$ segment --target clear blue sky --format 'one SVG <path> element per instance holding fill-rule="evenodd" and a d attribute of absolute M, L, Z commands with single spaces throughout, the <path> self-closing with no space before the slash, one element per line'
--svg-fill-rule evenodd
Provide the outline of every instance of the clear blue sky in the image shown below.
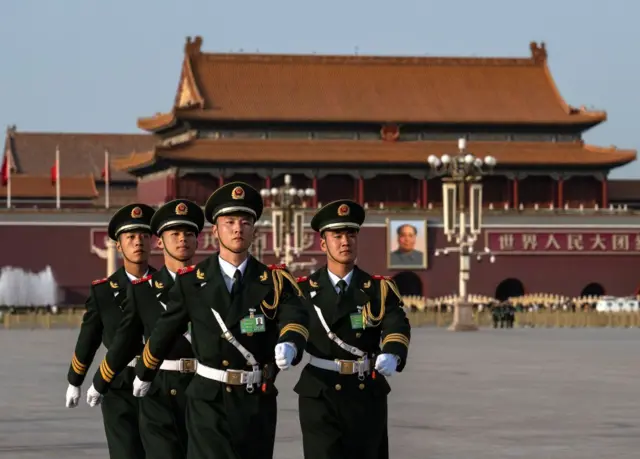
<path fill-rule="evenodd" d="M 597 145 L 640 149 L 637 108 L 639 104 L 640 41 L 637 23 L 640 12 L 640 2 L 617 0 L 533 0 L 437 0 L 325 0 L 321 2 L 282 0 L 263 1 L 251 0 L 219 1 L 213 0 L 3 0 L 0 16 L 0 127 L 16 124 L 21 131 L 137 132 L 136 118 L 169 109 L 176 89 L 186 35 L 203 35 L 205 50 L 282 53 L 306 53 L 359 54 L 408 55 L 529 56 L 529 41 L 546 41 L 551 70 L 564 98 L 572 105 L 584 105 L 607 110 L 610 120 L 587 133 L 586 140 Z M 640 165 L 636 162 L 614 173 L 614 177 L 637 178 L 640 174 Z"/>

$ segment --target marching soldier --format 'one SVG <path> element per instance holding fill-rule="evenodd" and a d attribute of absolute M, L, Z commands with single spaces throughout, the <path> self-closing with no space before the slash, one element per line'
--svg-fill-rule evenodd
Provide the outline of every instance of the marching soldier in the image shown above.
<path fill-rule="evenodd" d="M 154 213 L 154 209 L 143 204 L 131 204 L 122 208 L 113 215 L 108 226 L 108 236 L 115 241 L 118 252 L 122 255 L 124 266 L 108 277 L 93 282 L 90 295 L 86 303 L 86 309 L 68 375 L 69 385 L 66 396 L 66 407 L 76 407 L 81 394 L 81 386 L 98 348 L 102 341 L 107 349 L 111 346 L 122 316 L 122 304 L 126 296 L 127 288 L 131 281 L 138 279 L 155 270 L 147 265 L 150 252 L 150 221 Z M 135 358 L 126 370 L 116 377 L 112 370 L 102 362 L 100 370 L 113 379 L 111 383 L 111 390 L 106 394 L 102 403 L 103 419 L 110 457 L 114 459 L 143 459 L 145 455 L 139 432 L 138 419 L 139 415 L 138 400 L 131 394 L 134 375 Z M 132 355 L 140 354 L 143 346 L 140 335 L 138 339 L 129 343 Z"/>
<path fill-rule="evenodd" d="M 180 199 L 166 204 L 156 211 L 151 220 L 151 232 L 160 238 L 165 264 L 163 268 L 131 283 L 124 306 L 124 313 L 116 335 L 87 395 L 87 402 L 92 406 L 98 405 L 113 379 L 113 374 L 119 374 L 136 355 L 136 345 L 142 336 L 149 337 L 168 300 L 168 292 L 173 284 L 178 270 L 190 265 L 197 247 L 197 237 L 204 225 L 204 214 L 200 206 L 188 200 Z M 185 332 L 183 336 L 178 338 L 164 360 L 147 396 L 140 400 L 140 427 L 143 444 L 148 456 L 155 458 L 185 458 L 187 450 L 187 433 L 184 420 L 186 405 L 185 391 L 195 372 L 195 363 L 189 333 Z"/>
<path fill-rule="evenodd" d="M 189 436 L 188 458 L 247 459 L 269 459 L 273 457 L 277 413 L 275 377 L 279 369 L 285 370 L 301 360 L 308 336 L 308 311 L 302 303 L 302 294 L 295 280 L 283 266 L 266 266 L 247 254 L 255 233 L 255 223 L 262 214 L 263 204 L 259 192 L 244 182 L 233 182 L 221 187 L 210 196 L 205 207 L 205 216 L 212 225 L 213 236 L 219 241 L 220 251 L 202 262 L 179 271 L 169 295 L 166 312 L 161 316 L 148 340 L 136 369 L 139 378 L 134 384 L 134 395 L 144 396 L 156 372 L 172 347 L 174 340 L 182 334 L 191 320 L 192 344 L 197 361 L 196 373 L 187 391 L 186 422 Z"/>
<path fill-rule="evenodd" d="M 299 394 L 299 413 L 303 439 L 304 458 L 309 459 L 375 459 L 388 458 L 387 417 L 387 394 L 391 391 L 386 379 L 405 367 L 410 339 L 410 326 L 403 309 L 399 292 L 394 282 L 384 276 L 371 276 L 356 266 L 358 233 L 365 218 L 365 211 L 361 206 L 351 200 L 340 200 L 328 204 L 318 211 L 311 223 L 312 228 L 321 234 L 321 248 L 327 255 L 327 264 L 309 277 L 298 278 L 299 284 L 311 304 L 310 334 L 306 349 L 311 358 L 294 390 Z"/>

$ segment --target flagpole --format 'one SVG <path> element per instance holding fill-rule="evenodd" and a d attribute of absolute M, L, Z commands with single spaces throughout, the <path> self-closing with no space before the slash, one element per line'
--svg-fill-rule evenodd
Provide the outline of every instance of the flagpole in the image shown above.
<path fill-rule="evenodd" d="M 11 207 L 11 191 L 12 193 L 11 183 L 12 179 L 11 178 L 11 167 L 12 169 L 11 160 L 11 156 L 8 150 L 5 153 L 6 156 L 5 161 L 6 159 L 7 171 L 7 208 L 10 209 Z"/>
<path fill-rule="evenodd" d="M 109 158 L 109 154 L 108 150 L 105 150 L 105 186 L 105 208 L 109 210 L 110 204 L 109 202 L 110 196 L 109 188 L 110 184 L 110 175 Z"/>
<path fill-rule="evenodd" d="M 56 158 L 55 162 L 56 168 L 56 208 L 60 210 L 60 157 L 59 146 L 57 146 L 56 149 Z"/>

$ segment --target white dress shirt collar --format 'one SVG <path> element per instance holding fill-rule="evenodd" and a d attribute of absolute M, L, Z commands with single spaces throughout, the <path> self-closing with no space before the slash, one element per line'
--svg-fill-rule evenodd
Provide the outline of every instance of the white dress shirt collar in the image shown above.
<path fill-rule="evenodd" d="M 327 268 L 327 272 L 332 284 L 336 290 L 336 292 L 339 292 L 339 287 L 337 287 L 337 283 L 341 280 L 345 281 L 347 285 L 347 289 L 350 284 L 351 279 L 353 275 L 353 270 L 348 273 L 345 277 L 341 279 L 341 278 L 334 274 L 328 269 Z"/>

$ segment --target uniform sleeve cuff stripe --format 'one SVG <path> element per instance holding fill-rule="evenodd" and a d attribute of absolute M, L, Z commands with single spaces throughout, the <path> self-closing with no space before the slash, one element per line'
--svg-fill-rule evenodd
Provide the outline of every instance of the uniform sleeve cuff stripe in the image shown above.
<path fill-rule="evenodd" d="M 143 353 L 143 357 L 146 357 L 149 361 L 150 362 L 157 365 L 159 361 L 159 359 L 155 358 L 151 353 L 148 346 L 149 346 L 149 341 L 146 342 Z"/>
<path fill-rule="evenodd" d="M 157 366 L 149 361 L 145 353 L 143 356 L 143 363 L 147 369 L 155 370 Z"/>
<path fill-rule="evenodd" d="M 105 381 L 108 383 L 110 383 L 112 379 L 112 376 L 109 376 L 106 372 L 104 366 L 104 360 L 100 365 L 99 370 L 104 381 Z"/>
<path fill-rule="evenodd" d="M 79 374 L 80 375 L 84 375 L 86 372 L 87 371 L 83 369 L 78 367 L 77 363 L 73 360 L 72 359 L 71 365 L 75 373 Z"/>
<path fill-rule="evenodd" d="M 281 337 L 288 332 L 295 332 L 301 334 L 307 341 L 309 337 L 309 333 L 307 328 L 301 325 L 297 324 L 287 324 L 287 325 L 283 327 L 281 331 L 280 336 Z"/>
<path fill-rule="evenodd" d="M 77 358 L 75 354 L 74 354 L 72 358 L 72 362 L 75 362 L 79 369 L 80 368 L 86 370 L 86 365 L 82 364 Z"/>

